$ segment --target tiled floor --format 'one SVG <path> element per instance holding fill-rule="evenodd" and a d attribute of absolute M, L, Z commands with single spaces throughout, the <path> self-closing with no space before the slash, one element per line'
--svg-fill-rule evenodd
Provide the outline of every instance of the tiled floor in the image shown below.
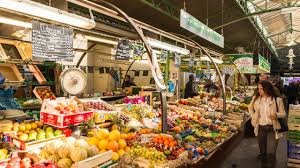
<path fill-rule="evenodd" d="M 257 156 L 259 150 L 256 138 L 244 138 L 235 148 L 225 159 L 223 163 L 221 164 L 220 168 L 261 168 L 263 167 L 261 162 L 257 159 L 256 158 L 256 154 Z M 272 168 L 286 168 L 287 161 L 287 146 L 286 141 L 285 139 L 281 139 L 278 145 L 277 152 L 277 159 L 276 166 L 272 166 Z"/>

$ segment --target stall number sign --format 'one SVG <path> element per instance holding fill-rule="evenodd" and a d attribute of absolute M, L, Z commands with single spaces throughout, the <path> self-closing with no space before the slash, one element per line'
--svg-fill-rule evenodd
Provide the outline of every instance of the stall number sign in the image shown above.
<path fill-rule="evenodd" d="M 55 61 L 59 60 L 68 61 L 72 61 L 74 56 L 73 53 L 73 30 L 68 28 L 41 23 L 33 20 L 32 25 L 32 53 L 33 59 L 40 60 L 46 60 Z"/>
<path fill-rule="evenodd" d="M 123 39 L 119 41 L 117 47 L 115 59 L 118 60 L 128 60 L 130 59 L 131 51 L 132 49 L 131 44 L 129 40 L 125 40 Z"/>

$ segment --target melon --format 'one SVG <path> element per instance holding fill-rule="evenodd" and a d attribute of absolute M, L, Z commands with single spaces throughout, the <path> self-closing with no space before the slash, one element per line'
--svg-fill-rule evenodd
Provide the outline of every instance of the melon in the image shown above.
<path fill-rule="evenodd" d="M 74 147 L 70 144 L 64 143 L 64 144 L 60 146 L 60 147 L 57 151 L 57 152 L 61 159 L 62 158 L 67 158 L 71 155 L 70 154 Z"/>
<path fill-rule="evenodd" d="M 88 157 L 91 157 L 97 155 L 99 152 L 98 148 L 96 146 L 92 145 L 93 146 L 90 146 L 86 149 Z"/>
<path fill-rule="evenodd" d="M 47 151 L 52 154 L 52 155 L 57 154 L 57 150 L 64 144 L 63 142 L 59 140 L 60 141 L 54 141 L 50 143 L 47 143 L 45 147 L 44 147 L 46 151 Z"/>
<path fill-rule="evenodd" d="M 85 160 L 87 158 L 87 154 L 86 150 L 82 148 L 77 147 L 73 149 L 70 155 L 70 159 L 71 158 L 73 162 L 78 162 L 82 160 Z"/>
<path fill-rule="evenodd" d="M 57 164 L 58 167 L 61 168 L 70 168 L 72 165 L 72 160 L 68 158 L 62 158 L 64 159 L 60 159 Z"/>
<path fill-rule="evenodd" d="M 44 159 L 47 159 L 50 155 L 51 157 L 51 153 L 46 150 L 42 150 L 39 154 L 40 157 Z"/>
<path fill-rule="evenodd" d="M 86 149 L 90 146 L 89 145 L 85 140 L 81 139 L 77 140 L 75 143 L 75 147 L 78 147 Z"/>
<path fill-rule="evenodd" d="M 50 156 L 46 159 L 48 160 L 52 163 L 56 163 L 57 164 L 60 159 L 60 157 L 56 154 Z"/>

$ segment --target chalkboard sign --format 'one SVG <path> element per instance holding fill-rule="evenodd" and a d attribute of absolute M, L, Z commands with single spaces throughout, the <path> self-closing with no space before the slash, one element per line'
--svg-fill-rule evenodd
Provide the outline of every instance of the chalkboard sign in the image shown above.
<path fill-rule="evenodd" d="M 133 59 L 136 60 L 137 60 L 142 57 L 142 56 L 145 52 L 145 49 L 143 45 L 138 43 L 136 43 L 135 45 L 134 43 L 133 50 Z"/>
<path fill-rule="evenodd" d="M 129 40 L 125 40 L 123 39 L 119 41 L 117 47 L 115 59 L 118 60 L 128 60 L 130 59 L 131 51 L 131 44 Z"/>
<path fill-rule="evenodd" d="M 168 52 L 167 50 L 162 50 L 161 52 L 160 59 L 160 63 L 166 63 L 167 62 Z"/>
<path fill-rule="evenodd" d="M 41 23 L 33 20 L 32 25 L 32 53 L 33 59 L 38 60 L 47 60 L 54 61 L 58 60 L 71 61 L 73 60 L 73 30 L 68 28 Z"/>

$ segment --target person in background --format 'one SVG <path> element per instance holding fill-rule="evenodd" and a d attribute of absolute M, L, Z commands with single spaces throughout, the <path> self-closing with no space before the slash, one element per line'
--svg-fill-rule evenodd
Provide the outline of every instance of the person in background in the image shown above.
<path fill-rule="evenodd" d="M 251 123 L 254 128 L 254 132 L 258 139 L 259 148 L 260 152 L 257 158 L 272 163 L 276 160 L 276 151 L 279 137 L 282 137 L 282 134 L 277 132 L 276 130 L 280 129 L 280 125 L 277 118 L 284 118 L 286 115 L 282 99 L 274 94 L 274 89 L 272 85 L 269 81 L 259 81 L 258 88 L 258 92 L 253 98 L 249 106 L 249 112 L 252 118 Z M 277 102 L 277 107 L 276 105 Z"/>
<path fill-rule="evenodd" d="M 125 78 L 125 79 L 122 85 L 122 88 L 133 86 L 137 86 L 136 85 L 131 79 L 130 75 L 126 75 Z"/>
<path fill-rule="evenodd" d="M 190 75 L 189 76 L 189 80 L 186 84 L 184 96 L 184 98 L 191 98 L 200 94 L 198 92 L 196 89 L 194 82 L 195 79 L 193 74 L 192 74 Z"/>

